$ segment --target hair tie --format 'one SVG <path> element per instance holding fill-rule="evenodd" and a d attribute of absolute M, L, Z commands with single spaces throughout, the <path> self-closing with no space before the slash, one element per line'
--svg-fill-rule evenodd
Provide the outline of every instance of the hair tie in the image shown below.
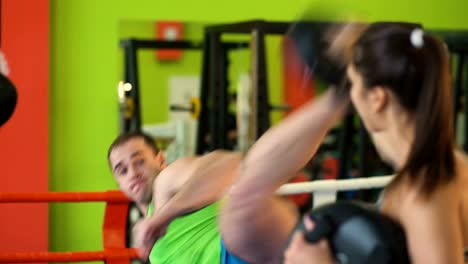
<path fill-rule="evenodd" d="M 418 28 L 413 29 L 410 36 L 410 39 L 412 46 L 416 48 L 420 48 L 424 45 L 424 41 L 423 37 L 424 33 L 422 29 Z"/>

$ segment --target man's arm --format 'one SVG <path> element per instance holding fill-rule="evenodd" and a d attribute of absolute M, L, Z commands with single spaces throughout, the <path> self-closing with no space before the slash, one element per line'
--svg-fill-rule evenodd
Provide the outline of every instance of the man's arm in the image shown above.
<path fill-rule="evenodd" d="M 224 151 L 215 151 L 197 158 L 184 158 L 172 164 L 162 172 L 155 181 L 154 186 L 154 192 L 153 196 L 155 209 L 151 217 L 143 219 L 136 224 L 134 228 L 135 247 L 139 248 L 139 254 L 142 259 L 147 259 L 152 247 L 157 240 L 165 234 L 167 227 L 172 220 L 178 216 L 197 210 L 219 200 L 224 194 L 227 189 L 237 177 L 237 169 L 240 163 L 241 156 L 237 153 Z"/>

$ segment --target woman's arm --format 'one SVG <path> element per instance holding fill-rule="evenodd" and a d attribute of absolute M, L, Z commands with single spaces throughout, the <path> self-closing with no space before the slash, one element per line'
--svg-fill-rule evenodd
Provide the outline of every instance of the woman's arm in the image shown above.
<path fill-rule="evenodd" d="M 337 96 L 334 89 L 329 89 L 325 94 L 317 99 L 312 100 L 288 117 L 275 127 L 268 130 L 252 147 L 248 152 L 241 166 L 241 180 L 234 186 L 232 190 L 239 198 L 252 196 L 252 194 L 269 197 L 276 189 L 286 182 L 311 159 L 322 142 L 324 137 L 328 131 L 344 113 L 348 100 Z"/>

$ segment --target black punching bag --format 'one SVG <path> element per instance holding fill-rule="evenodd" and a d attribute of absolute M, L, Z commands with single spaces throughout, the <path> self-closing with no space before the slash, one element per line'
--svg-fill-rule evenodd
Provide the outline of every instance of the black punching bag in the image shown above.
<path fill-rule="evenodd" d="M 17 101 L 17 92 L 15 87 L 11 81 L 6 77 L 0 73 L 0 126 L 7 122 L 13 113 L 15 109 Z"/>

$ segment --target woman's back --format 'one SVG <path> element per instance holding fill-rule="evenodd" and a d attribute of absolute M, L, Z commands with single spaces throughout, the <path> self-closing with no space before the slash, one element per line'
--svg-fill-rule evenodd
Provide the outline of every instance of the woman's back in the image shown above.
<path fill-rule="evenodd" d="M 460 263 L 454 259 L 461 257 L 463 248 L 468 249 L 468 157 L 460 152 L 456 153 L 456 177 L 451 183 L 439 186 L 428 199 L 421 198 L 417 190 L 414 186 L 409 185 L 407 181 L 403 181 L 399 184 L 390 190 L 386 190 L 382 205 L 382 211 L 396 219 L 402 223 L 407 234 L 412 259 L 414 263 L 444 263 L 444 260 L 452 259 L 451 263 Z M 460 252 L 455 255 L 454 252 Z"/>
<path fill-rule="evenodd" d="M 460 209 L 461 222 L 461 226 L 463 234 L 463 242 L 465 249 L 468 249 L 468 158 L 465 153 L 457 152 L 456 158 L 457 164 L 457 182 L 456 186 L 458 187 L 458 197 L 460 197 L 461 204 Z"/>

